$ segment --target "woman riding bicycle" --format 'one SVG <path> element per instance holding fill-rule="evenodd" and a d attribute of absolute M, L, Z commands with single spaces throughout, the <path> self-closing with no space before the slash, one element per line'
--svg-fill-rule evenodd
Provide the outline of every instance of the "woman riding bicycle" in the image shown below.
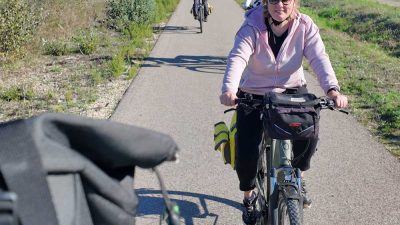
<path fill-rule="evenodd" d="M 305 79 L 302 64 L 303 56 L 308 60 L 319 81 L 321 87 L 327 95 L 335 101 L 336 107 L 342 108 L 347 106 L 347 97 L 339 92 L 340 88 L 317 27 L 309 16 L 299 12 L 300 0 L 264 0 L 263 4 L 247 11 L 245 21 L 236 34 L 234 45 L 229 55 L 222 86 L 221 103 L 228 106 L 234 106 L 236 98 L 249 94 L 256 98 L 262 98 L 266 92 L 287 92 L 287 88 L 297 88 L 298 93 L 307 92 Z M 257 197 L 254 191 L 258 157 L 258 147 L 262 138 L 262 124 L 260 120 L 260 112 L 255 110 L 249 112 L 239 108 L 237 112 L 237 152 L 236 169 L 240 184 L 240 190 L 244 192 L 244 208 L 242 217 L 245 224 L 254 224 L 256 220 L 255 204 Z M 294 156 L 303 155 L 298 162 L 293 162 L 293 166 L 304 171 L 310 169 L 310 160 L 315 151 L 318 139 L 304 141 L 294 141 L 293 146 Z M 302 194 L 305 207 L 311 206 L 311 199 L 303 189 Z"/>

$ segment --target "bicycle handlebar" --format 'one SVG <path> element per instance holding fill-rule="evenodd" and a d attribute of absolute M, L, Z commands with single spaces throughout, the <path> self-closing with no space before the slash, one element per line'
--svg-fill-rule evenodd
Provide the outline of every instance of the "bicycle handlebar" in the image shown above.
<path fill-rule="evenodd" d="M 320 98 L 320 103 L 321 109 L 329 109 L 334 111 L 338 111 L 346 114 L 349 114 L 349 112 L 343 109 L 337 108 L 335 107 L 335 103 L 333 99 L 326 97 L 320 97 L 319 100 Z"/>
<path fill-rule="evenodd" d="M 264 99 L 263 99 L 243 98 L 237 98 L 236 100 L 235 98 L 235 103 L 239 106 L 243 105 L 254 109 L 259 109 L 264 106 L 266 102 L 265 101 Z M 333 111 L 338 111 L 347 114 L 349 114 L 349 112 L 343 109 L 336 108 L 334 100 L 324 96 L 318 98 L 320 101 L 318 105 L 321 109 L 329 109 Z"/>

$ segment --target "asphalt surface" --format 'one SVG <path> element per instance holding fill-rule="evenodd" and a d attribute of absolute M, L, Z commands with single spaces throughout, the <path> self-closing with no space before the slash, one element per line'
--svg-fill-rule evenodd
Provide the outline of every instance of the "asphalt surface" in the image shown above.
<path fill-rule="evenodd" d="M 400 7 L 400 0 L 378 0 L 379 2 L 389 5 L 397 7 Z"/>
<path fill-rule="evenodd" d="M 236 174 L 228 165 L 224 165 L 218 152 L 213 150 L 213 124 L 222 120 L 229 121 L 230 116 L 222 113 L 227 108 L 219 104 L 218 96 L 225 66 L 225 60 L 233 44 L 233 38 L 243 19 L 243 10 L 232 0 L 210 0 L 215 9 L 204 27 L 204 33 L 198 33 L 199 25 L 189 12 L 193 1 L 182 0 L 166 27 L 153 50 L 124 96 L 111 119 L 117 121 L 151 129 L 172 135 L 180 147 L 180 159 L 178 163 L 165 162 L 160 168 L 171 198 L 177 202 L 181 209 L 183 224 L 220 225 L 242 224 L 240 207 L 242 195 L 238 188 L 238 182 Z M 305 224 L 319 225 L 362 224 L 400 224 L 400 172 L 400 161 L 391 155 L 351 116 L 325 110 L 322 115 L 318 150 L 312 160 L 312 167 L 306 175 L 308 188 L 313 200 L 313 207 L 305 212 Z M 155 174 L 147 170 L 138 169 L 135 175 L 135 190 L 139 197 L 140 203 L 137 220 L 137 225 L 158 224 L 163 207 L 158 184 Z M 307 75 L 309 90 L 319 95 L 323 95 L 314 77 Z"/>

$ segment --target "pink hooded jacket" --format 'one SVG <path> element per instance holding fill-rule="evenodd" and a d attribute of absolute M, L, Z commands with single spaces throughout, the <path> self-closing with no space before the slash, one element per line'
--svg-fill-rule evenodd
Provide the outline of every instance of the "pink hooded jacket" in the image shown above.
<path fill-rule="evenodd" d="M 288 34 L 276 58 L 273 53 L 271 48 L 268 43 L 268 34 L 267 28 L 264 22 L 264 6 L 259 6 L 247 12 L 245 21 L 237 33 L 235 39 L 234 45 L 228 57 L 227 65 L 223 80 L 222 93 L 229 91 L 236 93 L 239 87 L 244 92 L 260 95 L 264 95 L 268 91 L 281 92 L 286 88 L 302 86 L 306 85 L 302 64 L 303 56 L 306 57 L 317 77 L 321 86 L 325 93 L 331 88 L 339 88 L 338 82 L 321 38 L 319 34 L 319 30 L 310 17 L 300 13 L 295 19 L 290 22 Z"/>

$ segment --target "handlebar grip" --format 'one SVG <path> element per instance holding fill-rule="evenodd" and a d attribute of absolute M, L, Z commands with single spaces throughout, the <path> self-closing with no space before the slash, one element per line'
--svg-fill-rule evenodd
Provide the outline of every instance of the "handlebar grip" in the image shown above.
<path fill-rule="evenodd" d="M 168 225 L 180 225 L 180 218 L 179 214 L 180 214 L 178 205 L 175 204 L 177 203 L 172 202 L 171 212 L 170 210 L 167 221 Z"/>
<path fill-rule="evenodd" d="M 323 102 L 321 103 L 324 105 L 328 107 L 329 109 L 341 112 L 347 114 L 349 114 L 349 112 L 343 109 L 337 108 L 335 106 L 336 104 L 334 100 L 329 98 L 325 98 Z"/>
<path fill-rule="evenodd" d="M 235 99 L 235 104 L 246 104 L 251 105 L 256 104 L 254 105 L 263 104 L 263 100 L 262 99 L 246 98 L 239 98 Z"/>

